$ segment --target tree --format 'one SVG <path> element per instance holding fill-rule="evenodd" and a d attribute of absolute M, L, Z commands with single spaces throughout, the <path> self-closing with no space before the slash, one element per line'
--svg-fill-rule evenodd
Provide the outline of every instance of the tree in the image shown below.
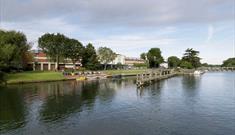
<path fill-rule="evenodd" d="M 199 67 L 201 65 L 200 60 L 202 58 L 198 57 L 199 53 L 200 52 L 192 49 L 193 48 L 188 48 L 185 52 L 183 58 L 182 59 L 183 61 L 187 61 L 187 62 L 191 63 L 191 65 L 195 68 Z"/>
<path fill-rule="evenodd" d="M 92 70 L 96 70 L 98 69 L 100 64 L 98 60 L 98 59 L 94 46 L 90 43 L 85 47 L 84 52 L 82 56 L 82 65 L 87 69 Z"/>
<path fill-rule="evenodd" d="M 182 68 L 191 69 L 193 68 L 192 64 L 190 62 L 186 61 L 181 61 L 180 67 Z"/>
<path fill-rule="evenodd" d="M 30 61 L 25 61 L 25 55 L 29 54 L 31 52 L 29 51 L 31 47 L 29 43 L 27 41 L 26 37 L 23 33 L 14 31 L 6 31 L 0 30 L 0 70 L 9 71 L 12 69 L 24 69 L 27 64 L 24 64 L 29 62 Z"/>
<path fill-rule="evenodd" d="M 76 66 L 75 64 L 76 62 L 81 60 L 82 59 L 82 55 L 84 51 L 84 47 L 83 46 L 78 40 L 74 39 L 67 39 L 67 41 L 65 45 L 64 54 L 65 57 L 71 59 L 72 62 L 74 66 L 74 70 Z"/>
<path fill-rule="evenodd" d="M 205 67 L 209 67 L 210 65 L 207 63 L 202 63 L 201 66 Z"/>
<path fill-rule="evenodd" d="M 164 62 L 164 60 L 161 54 L 161 52 L 159 48 L 151 48 L 148 52 L 147 54 L 147 58 L 149 63 L 149 67 L 152 68 L 154 68 L 159 67 L 160 63 Z"/>
<path fill-rule="evenodd" d="M 39 38 L 38 43 L 39 46 L 47 55 L 48 56 L 55 62 L 56 62 L 56 69 L 59 70 L 59 65 L 58 67 L 60 59 L 61 58 L 63 57 L 65 53 L 64 50 L 65 52 L 65 45 L 67 40 L 68 42 L 68 38 L 64 36 L 65 35 L 59 33 L 55 34 L 54 33 L 52 34 L 47 33 L 43 35 Z"/>
<path fill-rule="evenodd" d="M 175 56 L 168 57 L 168 58 L 167 62 L 168 60 L 168 65 L 170 68 L 174 68 L 179 66 L 180 64 L 180 59 L 179 58 Z"/>
<path fill-rule="evenodd" d="M 133 66 L 135 67 L 142 68 L 146 68 L 147 66 L 147 64 L 145 63 L 134 63 Z"/>
<path fill-rule="evenodd" d="M 222 66 L 229 67 L 235 67 L 235 57 L 233 58 L 228 58 L 227 60 L 223 61 L 223 62 Z"/>
<path fill-rule="evenodd" d="M 14 53 L 16 49 L 16 46 L 10 45 L 1 45 L 0 50 L 0 69 L 2 69 L 2 70 L 10 68 L 11 64 L 11 61 L 13 61 Z"/>
<path fill-rule="evenodd" d="M 124 65 L 123 64 L 119 62 L 119 63 L 116 64 L 117 69 L 122 69 Z"/>
<path fill-rule="evenodd" d="M 100 61 L 102 61 L 100 62 L 104 64 L 104 70 L 106 70 L 107 66 L 107 64 L 113 61 L 117 56 L 118 55 L 109 48 L 105 47 L 100 47 L 98 50 L 98 55 Z"/>
<path fill-rule="evenodd" d="M 141 59 L 146 60 L 147 58 L 147 54 L 145 53 L 141 53 L 140 56 Z"/>

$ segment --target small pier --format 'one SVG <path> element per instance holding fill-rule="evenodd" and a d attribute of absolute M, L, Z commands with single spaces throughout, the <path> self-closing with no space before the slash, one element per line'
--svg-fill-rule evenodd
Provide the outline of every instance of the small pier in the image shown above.
<path fill-rule="evenodd" d="M 173 69 L 156 69 L 154 70 L 150 70 L 145 72 L 141 74 L 137 74 L 137 78 L 136 83 L 137 87 L 140 87 L 151 84 L 152 82 L 168 78 L 175 76 L 176 74 Z"/>

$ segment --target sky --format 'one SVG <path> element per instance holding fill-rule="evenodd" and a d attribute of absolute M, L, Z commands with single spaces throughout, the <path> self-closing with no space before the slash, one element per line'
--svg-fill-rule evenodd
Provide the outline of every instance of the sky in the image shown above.
<path fill-rule="evenodd" d="M 33 43 L 33 49 L 37 48 L 37 39 L 45 33 L 62 33 L 68 37 L 77 39 L 85 45 L 90 42 L 97 48 L 103 46 L 109 47 L 117 53 L 130 57 L 138 57 L 142 52 L 146 52 L 151 48 L 156 47 L 160 48 L 165 59 L 170 56 L 176 56 L 181 57 L 187 48 L 193 48 L 199 51 L 202 62 L 206 62 L 212 64 L 221 64 L 226 59 L 230 57 L 235 57 L 235 0 L 0 0 L 0 28 L 6 30 L 13 30 L 20 31 L 26 34 L 29 42 Z"/>

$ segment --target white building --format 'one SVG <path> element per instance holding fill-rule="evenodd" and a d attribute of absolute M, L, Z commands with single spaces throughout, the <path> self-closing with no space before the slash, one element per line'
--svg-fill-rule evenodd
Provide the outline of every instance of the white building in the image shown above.
<path fill-rule="evenodd" d="M 164 62 L 160 64 L 160 67 L 163 68 L 168 68 L 168 63 L 166 62 Z"/>
<path fill-rule="evenodd" d="M 125 56 L 120 54 L 117 54 L 117 57 L 115 58 L 116 59 L 111 62 L 107 64 L 110 64 L 115 65 L 119 63 L 123 65 L 125 64 Z"/>

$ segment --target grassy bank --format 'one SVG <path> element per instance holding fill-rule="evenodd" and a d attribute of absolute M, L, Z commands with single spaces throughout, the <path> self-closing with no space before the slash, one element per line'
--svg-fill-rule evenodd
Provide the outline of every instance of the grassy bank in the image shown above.
<path fill-rule="evenodd" d="M 137 70 L 107 70 L 103 72 L 110 75 L 121 75 L 119 74 L 126 75 L 135 75 L 140 73 L 144 73 L 142 72 L 146 71 L 146 69 L 141 69 Z"/>
<path fill-rule="evenodd" d="M 21 83 L 36 82 L 51 81 L 62 80 L 66 80 L 66 79 L 62 74 L 61 72 L 47 71 L 26 71 L 28 72 L 15 73 L 7 74 L 7 78 L 6 76 L 7 82 L 8 84 L 17 83 Z M 119 74 L 126 75 L 135 75 L 139 73 L 141 73 L 145 71 L 145 69 L 140 69 L 142 70 L 110 70 L 102 71 L 106 74 L 111 75 L 121 75 Z"/>
<path fill-rule="evenodd" d="M 7 74 L 7 83 L 11 84 L 12 83 L 17 83 L 30 82 L 45 81 L 60 80 L 64 80 L 65 78 L 62 74 L 61 72 L 47 71 L 29 71 L 27 72 L 26 72 Z"/>

